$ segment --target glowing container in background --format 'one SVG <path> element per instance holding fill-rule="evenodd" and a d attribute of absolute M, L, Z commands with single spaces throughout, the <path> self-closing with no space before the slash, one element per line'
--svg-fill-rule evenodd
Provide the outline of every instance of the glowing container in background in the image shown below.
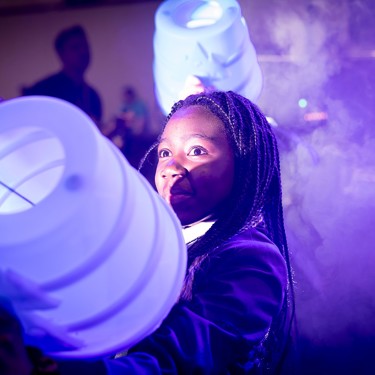
<path fill-rule="evenodd" d="M 250 40 L 248 29 L 245 20 L 242 16 L 239 4 L 234 0 L 167 0 L 160 5 L 155 16 L 154 53 L 154 68 L 155 94 L 162 111 L 166 114 L 177 100 L 184 87 L 187 77 L 196 76 L 207 86 L 211 86 L 224 91 L 232 90 L 255 102 L 262 89 L 262 76 L 254 47 Z"/>
<path fill-rule="evenodd" d="M 179 222 L 173 211 L 169 208 L 148 183 L 126 160 L 114 145 L 102 135 L 88 116 L 75 106 L 60 99 L 36 96 L 13 99 L 0 103 L 0 295 L 10 300 L 25 329 L 27 343 L 37 346 L 51 355 L 68 358 L 97 357 L 128 348 L 156 329 L 178 298 L 186 269 L 186 250 Z"/>

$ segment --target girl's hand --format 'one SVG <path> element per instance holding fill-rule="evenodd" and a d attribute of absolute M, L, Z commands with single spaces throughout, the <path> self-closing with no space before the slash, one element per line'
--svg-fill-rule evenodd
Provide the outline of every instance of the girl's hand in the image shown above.
<path fill-rule="evenodd" d="M 14 316 L 10 313 L 0 303 L 0 374 L 5 375 L 28 375 L 32 374 L 33 366 L 23 342 L 22 334 L 22 330 L 19 323 Z"/>
<path fill-rule="evenodd" d="M 48 375 L 58 374 L 56 361 L 44 355 L 39 349 L 32 347 L 25 347 L 22 335 L 22 329 L 20 324 L 16 317 L 5 307 L 0 302 L 0 375 L 33 375 L 50 374 Z"/>

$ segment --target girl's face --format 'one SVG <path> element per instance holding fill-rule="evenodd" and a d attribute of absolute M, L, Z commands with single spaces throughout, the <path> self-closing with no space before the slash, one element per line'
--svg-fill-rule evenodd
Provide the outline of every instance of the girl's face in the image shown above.
<path fill-rule="evenodd" d="M 178 110 L 170 119 L 162 135 L 158 150 L 158 163 L 155 178 L 156 187 L 159 193 L 173 209 L 183 225 L 191 224 L 202 219 L 207 216 L 215 213 L 218 207 L 229 195 L 232 189 L 234 174 L 234 155 L 227 139 L 222 121 L 208 110 L 199 105 Z"/>

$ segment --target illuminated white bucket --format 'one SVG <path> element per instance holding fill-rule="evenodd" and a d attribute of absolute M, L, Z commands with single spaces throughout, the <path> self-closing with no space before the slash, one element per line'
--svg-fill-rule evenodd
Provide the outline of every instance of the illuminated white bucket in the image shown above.
<path fill-rule="evenodd" d="M 183 91 L 186 80 L 189 76 L 196 76 L 207 86 L 211 86 L 224 91 L 232 90 L 255 102 L 258 97 L 262 87 L 262 76 L 254 47 L 250 39 L 245 19 L 242 17 L 240 7 L 236 0 L 166 0 L 158 7 L 155 17 L 154 50 L 154 69 L 155 93 L 159 104 L 164 113 L 168 113 L 174 102 L 179 99 L 179 94 Z"/>
<path fill-rule="evenodd" d="M 37 96 L 14 99 L 0 103 L 0 294 L 10 299 L 25 328 L 27 342 L 40 347 L 52 355 L 64 357 L 94 357 L 107 354 L 130 347 L 157 327 L 178 298 L 186 269 L 186 251 L 179 222 L 172 210 L 166 205 L 148 183 L 126 160 L 113 144 L 102 136 L 90 118 L 78 108 L 60 99 Z"/>

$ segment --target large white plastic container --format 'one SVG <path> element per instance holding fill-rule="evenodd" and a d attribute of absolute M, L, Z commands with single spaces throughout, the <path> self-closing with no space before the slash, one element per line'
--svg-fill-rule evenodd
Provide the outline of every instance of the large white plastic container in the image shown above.
<path fill-rule="evenodd" d="M 232 90 L 255 102 L 262 89 L 262 76 L 254 47 L 251 42 L 246 22 L 242 16 L 240 6 L 236 0 L 165 0 L 158 8 L 155 15 L 154 52 L 154 68 L 155 94 L 162 111 L 167 114 L 175 101 L 177 101 L 189 76 L 196 76 L 207 86 L 212 86 L 219 90 L 227 91 Z"/>
<path fill-rule="evenodd" d="M 13 99 L 0 103 L 0 295 L 10 300 L 24 326 L 27 342 L 41 348 L 51 355 L 68 358 L 97 357 L 128 348 L 156 329 L 178 298 L 186 269 L 186 250 L 179 221 L 172 210 L 167 206 L 143 177 L 131 166 L 110 141 L 103 137 L 89 117 L 75 106 L 62 100 L 48 97 L 36 96 Z"/>

